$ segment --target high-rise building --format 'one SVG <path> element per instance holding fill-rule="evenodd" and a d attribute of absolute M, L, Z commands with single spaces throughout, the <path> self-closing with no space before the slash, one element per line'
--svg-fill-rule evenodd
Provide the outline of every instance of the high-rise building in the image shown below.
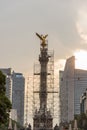
<path fill-rule="evenodd" d="M 0 68 L 0 72 L 1 70 L 2 72 L 6 77 L 6 86 L 5 84 L 6 88 L 6 95 L 10 100 L 12 103 L 12 108 L 11 112 L 10 117 L 11 118 L 16 121 L 18 121 L 22 126 L 24 123 L 24 101 L 25 85 L 25 79 L 21 73 L 16 73 L 11 71 L 13 70 L 10 68 Z"/>
<path fill-rule="evenodd" d="M 24 123 L 24 103 L 25 89 L 25 80 L 24 76 L 20 73 L 17 73 L 13 72 L 12 79 L 13 83 L 12 87 L 13 85 L 12 94 L 12 108 L 17 110 L 17 120 L 22 126 Z"/>
<path fill-rule="evenodd" d="M 66 60 L 65 68 L 64 71 L 60 72 L 61 76 L 60 77 L 60 85 L 59 89 L 60 89 L 59 93 L 60 91 L 59 96 L 60 94 L 59 98 L 60 96 L 60 122 L 69 122 L 69 121 L 74 119 L 74 115 L 80 114 L 80 98 L 82 94 L 85 90 L 87 87 L 87 72 L 86 70 L 76 69 L 75 66 L 75 57 L 74 56 L 70 57 L 70 58 Z"/>

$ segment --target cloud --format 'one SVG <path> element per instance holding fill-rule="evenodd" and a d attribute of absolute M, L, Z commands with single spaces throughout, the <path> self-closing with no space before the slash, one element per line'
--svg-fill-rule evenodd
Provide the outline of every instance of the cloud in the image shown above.
<path fill-rule="evenodd" d="M 86 49 L 87 47 L 82 45 L 82 43 L 86 42 L 84 40 L 81 36 L 79 32 L 77 27 L 77 23 L 79 18 L 79 12 L 80 10 L 84 10 L 84 7 L 87 7 L 87 2 L 85 1 L 81 1 L 77 0 L 73 1 L 74 0 L 69 1 L 65 1 L 61 0 L 63 1 L 59 2 L 59 6 L 56 14 L 57 19 L 55 20 L 57 20 L 54 26 L 56 33 L 54 33 L 54 35 L 56 34 L 56 39 L 55 37 L 53 41 L 55 42 L 54 44 L 55 48 L 55 52 L 57 52 L 57 58 L 61 57 L 62 58 L 66 58 L 68 55 L 68 57 L 73 55 L 73 52 L 77 50 L 78 49 L 84 49 L 82 48 Z M 85 29 L 87 26 L 87 20 L 85 17 L 84 21 L 85 19 Z M 80 17 L 80 21 L 78 22 L 82 21 L 83 17 Z M 85 13 L 86 15 L 87 11 L 85 8 Z M 58 51 L 59 48 L 62 51 Z M 56 24 L 56 29 L 55 27 Z"/>
<path fill-rule="evenodd" d="M 55 52 L 55 57 L 59 59 L 63 58 L 63 59 L 67 57 L 67 56 L 71 56 L 76 49 L 85 48 L 86 48 L 86 45 L 82 46 L 82 44 L 84 41 L 79 32 L 77 27 L 77 23 L 79 24 L 83 31 L 81 20 L 83 17 L 78 12 L 85 9 L 85 13 L 87 13 L 86 6 L 87 8 L 87 4 L 86 0 L 53 0 L 43 0 L 45 1 L 37 0 L 38 1 L 32 0 L 25 0 L 27 1 L 21 0 L 10 1 L 2 0 L 4 1 L 0 1 L 0 7 L 1 5 L 0 12 L 0 43 L 1 47 L 0 52 L 4 53 L 1 51 L 4 50 L 6 56 L 9 55 L 5 60 L 5 56 L 4 58 L 4 62 L 2 62 L 2 66 L 4 64 L 8 65 L 9 64 L 12 66 L 19 66 L 18 68 L 20 69 L 21 64 L 24 64 L 24 62 L 27 63 L 27 67 L 26 66 L 25 64 L 24 69 L 25 67 L 28 68 L 29 66 L 33 61 L 32 60 L 32 56 L 34 59 L 34 55 L 38 57 L 39 49 L 39 41 L 35 35 L 35 31 L 41 34 L 48 34 L 48 39 L 49 49 L 53 48 Z M 18 62 L 20 58 L 21 62 L 19 64 Z M 87 20 L 85 20 L 85 23 L 87 23 Z"/>
<path fill-rule="evenodd" d="M 67 3 L 67 4 L 64 2 L 62 2 L 60 10 L 61 13 L 58 14 L 58 27 L 57 25 L 58 33 L 58 37 L 63 45 L 66 46 L 71 49 L 71 48 L 74 49 L 80 44 L 81 40 L 80 36 L 79 35 L 76 27 L 77 17 L 78 9 L 73 2 L 73 5 L 72 2 Z"/>

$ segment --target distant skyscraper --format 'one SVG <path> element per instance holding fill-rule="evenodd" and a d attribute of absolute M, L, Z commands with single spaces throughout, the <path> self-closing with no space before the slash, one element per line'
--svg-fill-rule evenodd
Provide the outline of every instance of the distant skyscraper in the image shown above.
<path fill-rule="evenodd" d="M 60 72 L 60 92 L 59 90 L 60 94 L 59 92 L 60 98 L 60 122 L 69 122 L 69 121 L 74 119 L 74 115 L 76 114 L 80 114 L 80 98 L 83 92 L 84 92 L 87 87 L 87 72 L 86 70 L 76 69 L 75 68 L 75 58 L 73 55 L 71 58 L 67 59 L 64 71 Z"/>
<path fill-rule="evenodd" d="M 15 73 L 14 71 L 12 77 L 13 81 L 13 85 L 12 96 L 12 107 L 13 109 L 17 109 L 17 115 L 18 121 L 22 126 L 24 123 L 24 102 L 25 88 L 25 80 L 24 76 L 20 73 Z"/>
<path fill-rule="evenodd" d="M 2 72 L 6 77 L 6 86 L 5 84 L 6 88 L 6 95 L 10 100 L 12 103 L 12 108 L 10 117 L 14 120 L 17 121 L 22 125 L 24 124 L 24 103 L 25 87 L 25 79 L 21 73 L 16 73 L 11 71 L 13 70 L 10 68 L 0 68 L 0 72 L 1 70 Z"/>

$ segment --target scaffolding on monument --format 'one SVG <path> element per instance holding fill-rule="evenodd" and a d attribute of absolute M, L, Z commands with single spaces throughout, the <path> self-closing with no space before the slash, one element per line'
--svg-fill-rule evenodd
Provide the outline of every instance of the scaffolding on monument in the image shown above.
<path fill-rule="evenodd" d="M 50 58 L 49 59 L 47 70 L 48 74 L 47 79 L 47 96 L 48 94 L 47 99 L 47 112 L 49 112 L 49 110 L 52 116 L 53 118 L 54 116 L 54 99 L 55 93 L 58 93 L 58 91 L 55 92 L 54 87 L 54 51 L 48 51 L 48 54 Z M 40 79 L 40 67 L 39 63 L 35 63 L 34 65 L 34 69 L 33 82 L 33 115 L 34 117 L 36 112 L 37 113 L 38 112 L 40 107 L 39 94 Z"/>
<path fill-rule="evenodd" d="M 40 49 L 39 62 L 34 65 L 34 69 L 33 82 L 33 130 L 53 130 L 53 120 L 55 116 L 54 113 L 55 108 L 54 104 L 55 105 L 54 101 L 55 97 L 55 93 L 58 95 L 58 89 L 55 91 L 54 88 L 54 52 L 52 51 L 48 51 L 48 44 L 46 38 L 49 35 L 42 36 L 44 35 L 39 35 L 37 32 L 36 34 L 40 39 L 41 40 Z M 29 92 L 27 91 L 26 95 L 26 123 L 28 122 L 27 120 L 28 114 L 27 116 L 28 111 L 27 107 L 32 106 L 29 104 L 29 100 L 28 93 Z M 27 85 L 27 89 L 28 91 L 28 84 Z"/>

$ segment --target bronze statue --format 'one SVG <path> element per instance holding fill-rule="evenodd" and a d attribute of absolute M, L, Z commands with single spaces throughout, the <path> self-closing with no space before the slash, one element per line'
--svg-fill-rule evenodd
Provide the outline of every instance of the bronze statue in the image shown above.
<path fill-rule="evenodd" d="M 39 35 L 37 32 L 36 34 L 40 39 L 42 42 L 41 44 L 44 48 L 46 45 L 46 38 L 48 35 L 48 34 L 44 36 L 43 35 Z"/>

